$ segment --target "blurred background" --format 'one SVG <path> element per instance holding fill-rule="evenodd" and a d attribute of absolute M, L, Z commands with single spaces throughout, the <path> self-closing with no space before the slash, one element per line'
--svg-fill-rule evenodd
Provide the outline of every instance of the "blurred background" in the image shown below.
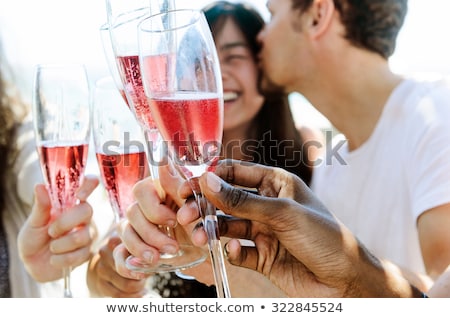
<path fill-rule="evenodd" d="M 103 55 L 98 28 L 106 21 L 105 0 L 79 0 L 75 1 L 61 0 L 0 0 L 0 35 L 3 41 L 3 49 L 15 72 L 16 79 L 26 98 L 31 98 L 31 89 L 34 65 L 38 63 L 55 62 L 80 62 L 86 64 L 92 82 L 109 73 Z M 426 78 L 441 76 L 447 76 L 450 72 L 450 42 L 445 34 L 450 28 L 450 20 L 447 15 L 450 10 L 450 0 L 409 0 L 409 10 L 404 27 L 399 37 L 396 52 L 390 61 L 393 69 L 399 72 Z M 329 125 L 327 120 L 317 113 L 313 107 L 298 94 L 292 94 L 291 99 L 296 120 L 300 124 L 305 123 L 325 129 Z M 177 0 L 176 7 L 192 7 L 201 8 L 211 0 Z M 246 0 L 260 10 L 265 19 L 269 19 L 269 14 L 266 8 L 266 0 Z"/>

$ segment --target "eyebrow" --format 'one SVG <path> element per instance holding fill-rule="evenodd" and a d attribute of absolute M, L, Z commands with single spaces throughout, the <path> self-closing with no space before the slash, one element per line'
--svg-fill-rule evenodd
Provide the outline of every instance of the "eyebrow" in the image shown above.
<path fill-rule="evenodd" d="M 229 50 L 236 47 L 242 47 L 249 48 L 248 44 L 247 44 L 244 42 L 230 42 L 232 43 L 227 43 L 224 45 L 220 46 L 220 50 Z"/>

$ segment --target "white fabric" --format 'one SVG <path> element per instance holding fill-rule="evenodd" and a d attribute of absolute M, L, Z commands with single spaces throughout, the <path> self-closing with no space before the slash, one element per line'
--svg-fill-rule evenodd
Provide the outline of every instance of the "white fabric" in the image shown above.
<path fill-rule="evenodd" d="M 312 189 L 324 203 L 376 256 L 390 260 L 398 265 L 416 272 L 424 273 L 425 269 L 420 249 L 416 224 L 417 219 L 424 211 L 450 202 L 450 91 L 443 81 L 432 83 L 421 83 L 406 79 L 396 88 L 385 106 L 380 119 L 370 138 L 359 149 L 349 152 L 346 144 L 336 152 L 345 160 L 346 165 L 340 164 L 336 158 L 326 164 L 326 160 L 313 172 Z"/>

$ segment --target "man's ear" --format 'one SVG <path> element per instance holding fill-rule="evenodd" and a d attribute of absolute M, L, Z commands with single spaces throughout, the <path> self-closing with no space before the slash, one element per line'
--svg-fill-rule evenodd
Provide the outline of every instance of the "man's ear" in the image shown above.
<path fill-rule="evenodd" d="M 306 14 L 308 15 L 307 25 L 308 31 L 313 38 L 320 37 L 329 27 L 332 22 L 335 9 L 334 0 L 314 0 L 311 6 Z"/>

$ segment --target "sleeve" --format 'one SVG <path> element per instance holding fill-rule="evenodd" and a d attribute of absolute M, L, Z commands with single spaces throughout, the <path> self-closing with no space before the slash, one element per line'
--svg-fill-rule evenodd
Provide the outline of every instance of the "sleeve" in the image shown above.
<path fill-rule="evenodd" d="M 450 203 L 450 92 L 450 88 L 439 88 L 429 92 L 418 100 L 417 109 L 417 115 L 414 116 L 412 136 L 412 145 L 411 160 L 406 164 L 410 166 L 408 169 L 411 199 L 414 216 L 417 218 L 424 212 L 432 208 L 445 204 Z"/>

